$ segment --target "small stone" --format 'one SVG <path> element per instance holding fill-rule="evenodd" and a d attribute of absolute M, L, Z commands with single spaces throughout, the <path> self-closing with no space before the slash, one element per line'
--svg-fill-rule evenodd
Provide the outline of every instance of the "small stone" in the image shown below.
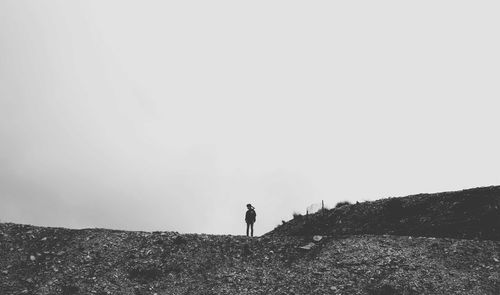
<path fill-rule="evenodd" d="M 8 274 L 8 270 L 4 270 L 3 272 L 2 270 L 2 274 L 7 275 Z"/>
<path fill-rule="evenodd" d="M 500 260 L 498 258 L 494 257 L 493 259 L 496 263 L 500 262 Z"/>
<path fill-rule="evenodd" d="M 313 243 L 309 243 L 309 244 L 299 247 L 300 249 L 307 250 L 311 250 L 311 248 L 312 248 L 316 245 Z"/>
<path fill-rule="evenodd" d="M 30 259 L 31 261 L 35 261 L 36 259 L 37 258 L 33 255 L 30 255 Z"/>
<path fill-rule="evenodd" d="M 319 235 L 315 235 L 314 237 L 313 235 L 313 240 L 316 242 L 318 242 L 322 240 L 323 238 L 323 237 Z"/>

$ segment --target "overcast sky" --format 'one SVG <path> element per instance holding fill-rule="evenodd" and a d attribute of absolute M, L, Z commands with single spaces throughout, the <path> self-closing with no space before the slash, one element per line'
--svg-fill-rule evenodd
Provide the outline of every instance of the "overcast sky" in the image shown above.
<path fill-rule="evenodd" d="M 331 206 L 340 201 L 359 201 L 426 192 L 436 192 L 500 184 L 500 105 L 500 3 L 496 1 L 117 1 L 0 1 L 0 221 L 75 228 L 96 227 L 136 230 L 164 230 L 201 233 L 244 234 L 245 205 L 252 202 L 257 212 L 256 234 L 261 235 L 308 206 L 322 201 Z"/>

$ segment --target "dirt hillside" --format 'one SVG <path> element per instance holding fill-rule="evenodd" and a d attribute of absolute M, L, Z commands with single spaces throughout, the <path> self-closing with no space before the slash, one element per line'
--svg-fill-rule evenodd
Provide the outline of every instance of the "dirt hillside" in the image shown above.
<path fill-rule="evenodd" d="M 256 238 L 238 236 L 179 234 L 175 232 L 138 232 L 97 229 L 72 230 L 5 223 L 0 224 L 0 294 L 183 294 L 500 294 L 500 242 L 490 224 L 484 223 L 482 216 L 495 216 L 494 201 L 499 199 L 498 187 L 461 192 L 432 195 L 409 196 L 400 200 L 403 208 L 431 201 L 429 208 L 412 215 L 407 208 L 402 216 L 384 216 L 394 222 L 372 227 L 378 231 L 369 233 L 370 226 L 366 227 L 367 233 L 353 231 L 358 224 L 366 224 L 370 212 L 387 212 L 387 200 L 358 204 L 356 209 L 339 208 L 308 217 L 307 223 L 300 217 L 294 219 L 266 235 Z M 463 211 L 465 215 L 462 231 L 445 231 L 441 223 L 453 220 L 448 215 Z M 471 193 L 486 203 L 462 207 L 461 202 L 468 202 L 465 196 Z M 422 220 L 423 224 L 435 224 L 428 229 L 416 231 L 415 220 Z M 451 214 L 435 204 L 457 203 Z M 359 212 L 369 212 L 351 217 L 347 212 Z M 412 234 L 403 233 L 403 229 L 408 229 Z M 330 220 L 342 220 L 336 224 Z M 473 229 L 482 233 L 475 235 Z"/>
<path fill-rule="evenodd" d="M 306 235 L 319 234 L 328 235 L 363 234 L 386 234 L 473 239 L 500 240 L 500 185 L 459 191 L 430 194 L 422 194 L 404 197 L 381 199 L 377 201 L 343 205 L 333 209 L 306 216 L 297 215 L 294 219 L 280 226 L 268 234 L 273 235 Z"/>

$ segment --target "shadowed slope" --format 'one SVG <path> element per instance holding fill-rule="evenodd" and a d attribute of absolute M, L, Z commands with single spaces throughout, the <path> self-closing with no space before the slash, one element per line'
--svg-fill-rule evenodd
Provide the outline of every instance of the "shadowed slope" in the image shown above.
<path fill-rule="evenodd" d="M 500 186 L 470 189 L 461 191 L 430 194 L 422 194 L 404 197 L 384 199 L 375 201 L 346 205 L 307 216 L 299 216 L 280 226 L 267 235 L 310 235 L 315 234 L 330 235 L 363 234 L 385 234 L 476 239 L 500 240 Z"/>

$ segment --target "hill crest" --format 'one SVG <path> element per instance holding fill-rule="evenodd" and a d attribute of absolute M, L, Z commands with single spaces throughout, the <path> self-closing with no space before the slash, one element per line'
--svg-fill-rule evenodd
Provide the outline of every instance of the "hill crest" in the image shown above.
<path fill-rule="evenodd" d="M 471 239 L 500 240 L 500 186 L 490 186 L 457 191 L 427 194 L 420 194 L 345 205 L 306 216 L 299 215 L 268 233 L 268 235 L 335 235 L 370 234 L 384 234 Z"/>

